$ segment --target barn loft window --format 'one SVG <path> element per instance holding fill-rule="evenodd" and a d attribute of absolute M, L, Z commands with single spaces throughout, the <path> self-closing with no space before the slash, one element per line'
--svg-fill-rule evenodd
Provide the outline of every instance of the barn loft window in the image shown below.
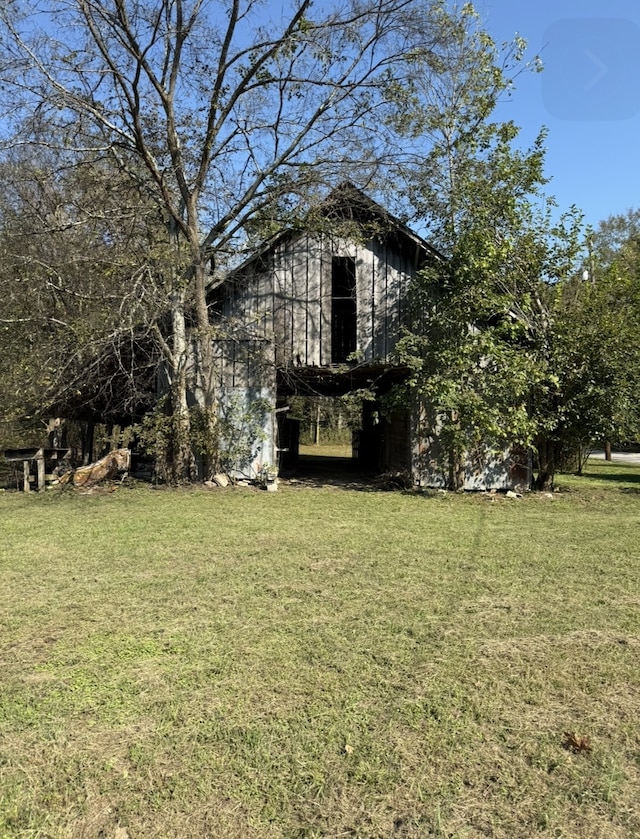
<path fill-rule="evenodd" d="M 337 364 L 346 362 L 351 354 L 356 351 L 356 280 L 355 259 L 351 257 L 343 257 L 333 256 L 332 261 L 332 306 L 331 333 L 332 363 Z"/>
<path fill-rule="evenodd" d="M 211 291 L 208 291 L 207 300 L 209 315 L 222 316 L 224 305 L 224 287 L 222 283 Z"/>

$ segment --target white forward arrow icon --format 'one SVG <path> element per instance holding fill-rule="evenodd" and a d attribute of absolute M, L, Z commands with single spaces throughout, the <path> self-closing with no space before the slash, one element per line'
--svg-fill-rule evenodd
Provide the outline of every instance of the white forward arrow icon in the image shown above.
<path fill-rule="evenodd" d="M 584 87 L 585 91 L 588 91 L 595 87 L 608 72 L 608 67 L 595 55 L 591 51 L 587 49 L 584 54 L 594 64 L 597 69 L 596 73 L 590 81 Z"/>

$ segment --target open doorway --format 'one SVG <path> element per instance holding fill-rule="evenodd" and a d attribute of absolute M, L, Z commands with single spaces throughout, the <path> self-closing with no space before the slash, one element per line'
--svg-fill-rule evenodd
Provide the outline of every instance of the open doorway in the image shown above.
<path fill-rule="evenodd" d="M 358 437 L 361 426 L 361 407 L 359 402 L 347 396 L 340 397 L 320 396 L 296 396 L 291 399 L 291 408 L 289 420 L 298 423 L 299 431 L 298 459 L 297 468 L 316 471 L 352 471 L 357 454 L 354 444 Z"/>
<path fill-rule="evenodd" d="M 383 424 L 378 404 L 366 398 L 358 391 L 338 396 L 292 396 L 288 401 L 289 410 L 281 415 L 279 426 L 279 446 L 281 450 L 280 473 L 300 475 L 320 475 L 371 476 L 380 470 L 380 455 L 383 439 Z"/>

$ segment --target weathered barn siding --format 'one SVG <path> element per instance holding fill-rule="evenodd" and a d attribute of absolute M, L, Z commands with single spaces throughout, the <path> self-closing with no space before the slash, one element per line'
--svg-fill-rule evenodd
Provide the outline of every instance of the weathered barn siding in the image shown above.
<path fill-rule="evenodd" d="M 397 411 L 386 419 L 383 431 L 384 451 L 384 471 L 393 472 L 410 473 L 412 464 L 411 437 L 411 416 L 409 410 L 405 411 Z"/>
<path fill-rule="evenodd" d="M 241 322 L 253 336 L 273 341 L 274 363 L 280 366 L 329 366 L 335 362 L 332 340 L 332 274 L 335 257 L 353 259 L 355 270 L 355 358 L 362 362 L 390 361 L 397 339 L 409 283 L 417 270 L 415 254 L 407 254 L 383 241 L 354 242 L 331 234 L 303 234 L 292 237 L 284 237 L 264 256 L 253 261 L 225 287 L 225 297 L 221 312 L 228 323 Z"/>
<path fill-rule="evenodd" d="M 493 489 L 497 490 L 524 489 L 530 485 L 532 464 L 528 453 L 516 447 L 499 447 L 483 444 L 469 449 L 465 453 L 462 465 L 463 469 L 463 483 L 461 488 L 467 491 Z M 412 412 L 411 432 L 412 442 L 412 463 L 411 470 L 416 484 L 423 487 L 443 488 L 449 485 L 448 462 L 448 454 L 443 448 L 433 416 L 421 406 L 417 405 Z"/>
<path fill-rule="evenodd" d="M 277 433 L 275 415 L 273 408 L 275 396 L 274 390 L 269 387 L 239 387 L 227 388 L 220 394 L 221 450 L 226 461 L 226 472 L 235 478 L 256 479 L 264 469 L 274 466 L 278 461 L 276 442 Z"/>
<path fill-rule="evenodd" d="M 271 360 L 271 343 L 264 338 L 247 337 L 241 330 L 232 338 L 220 338 L 213 343 L 217 361 L 217 377 L 216 388 L 218 408 L 220 447 L 226 471 L 235 478 L 256 478 L 265 467 L 277 464 L 275 408 L 276 396 L 275 370 Z M 190 403 L 194 406 L 203 404 L 201 382 L 191 379 Z M 247 307 L 246 312 L 252 315 L 256 314 Z M 197 465 L 202 469 L 202 462 Z"/>

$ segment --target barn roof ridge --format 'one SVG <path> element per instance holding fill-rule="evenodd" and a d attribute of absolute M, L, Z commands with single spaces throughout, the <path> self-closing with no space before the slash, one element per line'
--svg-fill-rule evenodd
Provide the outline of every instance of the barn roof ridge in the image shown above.
<path fill-rule="evenodd" d="M 388 229 L 403 236 L 426 253 L 440 260 L 445 260 L 444 256 L 404 222 L 389 211 L 350 181 L 345 180 L 331 190 L 323 200 L 309 210 L 299 225 L 286 227 L 269 237 L 250 254 L 246 259 L 220 279 L 224 283 L 228 279 L 241 274 L 252 264 L 278 245 L 282 241 L 310 228 L 307 222 L 314 213 L 325 216 L 332 207 L 337 211 L 335 215 L 341 215 L 347 220 L 346 210 L 351 210 L 350 216 L 353 221 L 363 223 L 363 216 L 368 214 L 382 221 Z"/>

